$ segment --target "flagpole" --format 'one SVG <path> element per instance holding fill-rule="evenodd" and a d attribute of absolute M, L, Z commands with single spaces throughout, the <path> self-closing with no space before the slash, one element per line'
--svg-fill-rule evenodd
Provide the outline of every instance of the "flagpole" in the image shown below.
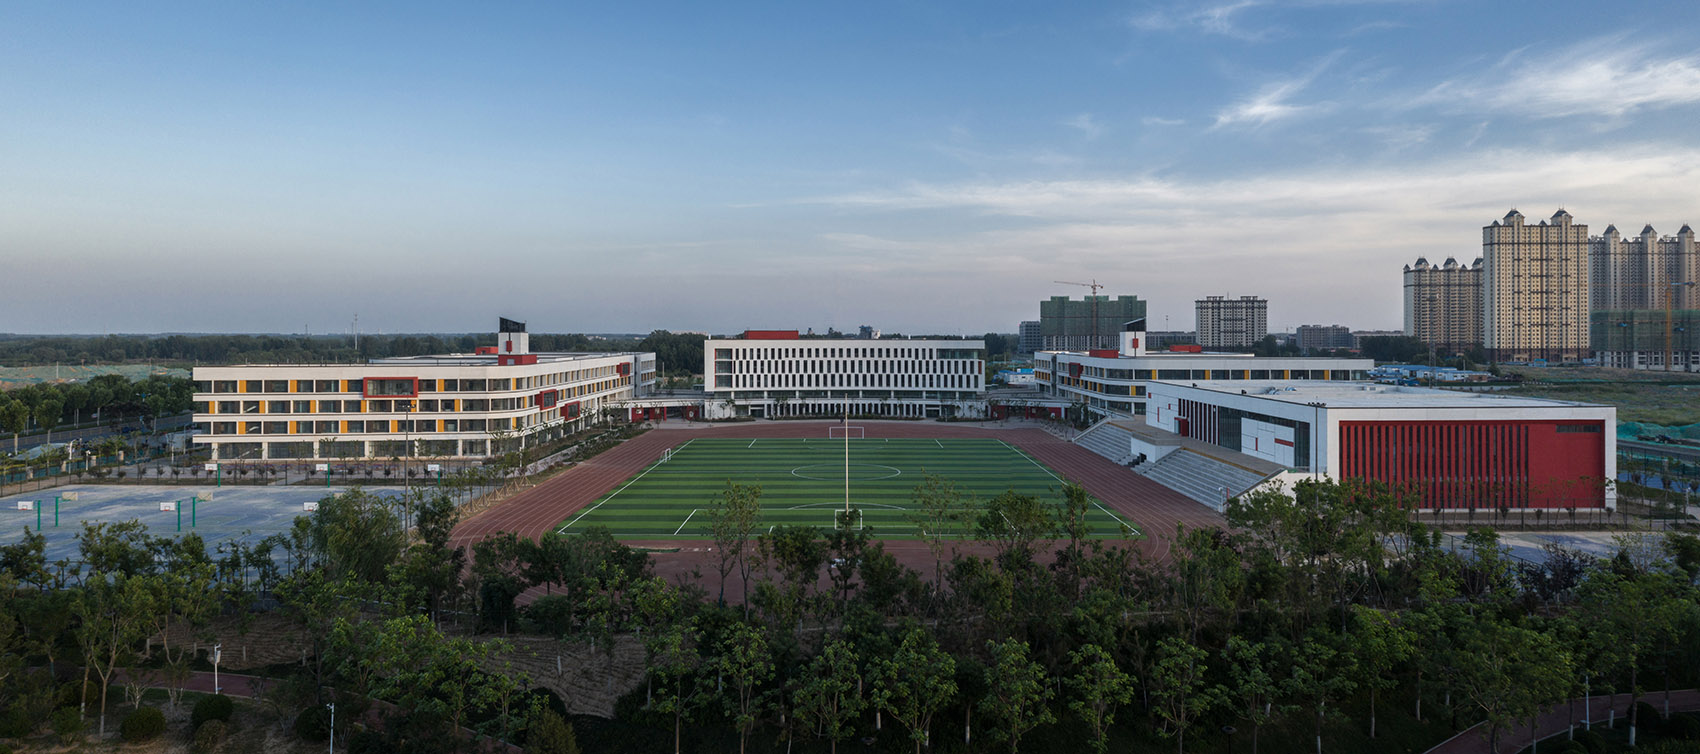
<path fill-rule="evenodd" d="M 844 439 L 844 478 L 846 527 L 849 526 L 850 500 L 849 455 L 848 418 L 849 406 L 848 400 L 844 405 L 843 431 Z"/>

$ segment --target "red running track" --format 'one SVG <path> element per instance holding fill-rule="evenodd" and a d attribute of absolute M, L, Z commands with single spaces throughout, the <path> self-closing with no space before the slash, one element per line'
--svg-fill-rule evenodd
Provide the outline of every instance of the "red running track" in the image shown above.
<path fill-rule="evenodd" d="M 867 439 L 989 438 L 1003 440 L 1023 450 L 1064 477 L 1081 485 L 1102 503 L 1140 528 L 1147 537 L 1137 544 L 1148 556 L 1165 560 L 1178 523 L 1191 528 L 1223 526 L 1225 522 L 1217 512 L 1109 460 L 1027 424 L 947 424 L 930 422 L 860 421 Z M 664 448 L 674 447 L 694 438 L 826 438 L 833 421 L 768 421 L 750 423 L 657 428 L 608 450 L 457 525 L 450 544 L 467 546 L 497 533 L 509 531 L 534 540 L 571 515 L 596 500 L 658 458 Z M 707 544 L 699 540 L 645 541 L 631 543 L 652 547 L 679 548 L 679 552 L 653 554 L 658 574 L 669 577 L 689 575 L 695 567 L 710 571 Z M 932 569 L 931 556 L 922 542 L 889 541 L 885 548 L 909 567 Z"/>

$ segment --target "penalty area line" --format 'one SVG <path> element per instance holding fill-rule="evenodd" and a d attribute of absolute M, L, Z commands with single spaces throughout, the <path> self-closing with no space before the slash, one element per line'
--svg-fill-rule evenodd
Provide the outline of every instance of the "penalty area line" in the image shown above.
<path fill-rule="evenodd" d="M 1050 475 L 1060 483 L 1067 484 L 1067 482 L 1059 477 L 1053 472 L 1038 462 L 1025 452 L 1011 445 L 1005 440 L 998 440 L 1011 450 Z M 1093 497 L 1092 502 L 1094 506 L 1109 516 L 1117 523 L 1133 531 L 1143 534 L 1141 529 L 1105 507 Z"/>
<path fill-rule="evenodd" d="M 679 535 L 683 528 L 699 509 L 693 509 L 687 516 L 675 532 L 675 536 Z"/>
<path fill-rule="evenodd" d="M 569 528 L 584 517 L 611 500 L 630 486 L 638 481 L 661 464 L 660 460 L 656 461 L 635 477 L 592 507 L 582 512 L 557 530 L 557 534 L 564 533 Z"/>

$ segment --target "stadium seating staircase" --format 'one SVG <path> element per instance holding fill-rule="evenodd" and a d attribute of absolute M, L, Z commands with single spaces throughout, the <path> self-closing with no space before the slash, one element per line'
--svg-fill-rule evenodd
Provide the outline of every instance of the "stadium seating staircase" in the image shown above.
<path fill-rule="evenodd" d="M 1242 494 L 1265 480 L 1268 476 L 1214 459 L 1188 449 L 1179 449 L 1156 462 L 1135 467 L 1135 471 L 1192 499 L 1219 511 L 1224 507 L 1224 487 L 1229 497 Z"/>
<path fill-rule="evenodd" d="M 1092 451 L 1120 465 L 1126 465 L 1132 461 L 1132 434 L 1126 430 L 1116 426 L 1107 419 L 1097 423 L 1082 433 L 1075 439 L 1075 443 Z"/>

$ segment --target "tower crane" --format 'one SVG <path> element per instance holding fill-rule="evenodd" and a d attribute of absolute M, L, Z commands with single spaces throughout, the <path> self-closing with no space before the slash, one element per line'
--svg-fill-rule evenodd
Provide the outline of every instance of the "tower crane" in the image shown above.
<path fill-rule="evenodd" d="M 1092 338 L 1087 350 L 1098 347 L 1101 343 L 1099 338 L 1098 291 L 1106 286 L 1097 283 L 1094 277 L 1090 283 L 1086 283 L 1066 281 L 1053 281 L 1053 283 L 1087 287 L 1091 290 L 1090 300 L 1092 307 Z"/>

